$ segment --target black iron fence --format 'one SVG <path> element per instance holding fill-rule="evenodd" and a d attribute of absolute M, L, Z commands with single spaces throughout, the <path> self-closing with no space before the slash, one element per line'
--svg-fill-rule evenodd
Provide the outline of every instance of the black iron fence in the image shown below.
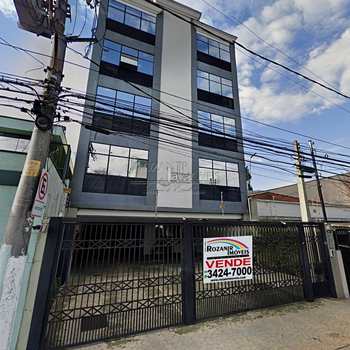
<path fill-rule="evenodd" d="M 50 279 L 43 279 L 41 288 L 49 286 L 41 336 L 42 348 L 53 349 L 119 337 L 157 328 L 193 323 L 197 320 L 263 307 L 288 303 L 304 299 L 331 295 L 332 281 L 325 243 L 323 224 L 223 222 L 186 222 L 102 223 L 63 223 L 55 218 L 51 225 L 51 230 L 56 230 L 59 238 L 55 242 L 57 255 L 48 257 L 51 272 Z M 253 278 L 249 280 L 203 284 L 203 237 L 253 236 Z"/>
<path fill-rule="evenodd" d="M 253 309 L 292 302 L 303 299 L 303 274 L 300 255 L 298 225 L 251 224 L 245 223 L 243 224 L 228 225 L 222 224 L 194 225 L 195 278 L 196 282 L 195 292 L 196 308 L 196 319 L 200 319 Z M 253 235 L 253 279 L 234 282 L 227 282 L 215 284 L 203 284 L 203 238 L 222 236 L 246 236 Z"/>

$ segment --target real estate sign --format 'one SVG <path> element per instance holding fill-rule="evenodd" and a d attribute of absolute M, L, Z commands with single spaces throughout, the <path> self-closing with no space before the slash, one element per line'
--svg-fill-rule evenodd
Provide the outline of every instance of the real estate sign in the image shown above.
<path fill-rule="evenodd" d="M 253 278 L 253 253 L 252 236 L 242 236 L 238 237 L 225 237 L 203 238 L 203 279 L 204 283 L 211 283 L 244 280 L 248 280 Z"/>

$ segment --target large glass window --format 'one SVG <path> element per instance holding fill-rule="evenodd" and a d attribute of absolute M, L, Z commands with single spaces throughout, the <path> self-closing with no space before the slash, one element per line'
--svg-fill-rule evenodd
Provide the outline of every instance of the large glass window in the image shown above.
<path fill-rule="evenodd" d="M 230 62 L 230 50 L 229 45 L 221 43 L 215 40 L 209 38 L 201 34 L 197 33 L 197 50 L 201 52 L 205 53 L 209 55 L 223 60 L 227 62 Z"/>
<path fill-rule="evenodd" d="M 206 185 L 212 185 L 230 187 L 239 187 L 239 180 L 238 163 L 231 163 L 199 158 L 199 183 Z"/>
<path fill-rule="evenodd" d="M 198 123 L 200 130 L 198 131 L 222 137 L 234 138 L 236 135 L 235 123 L 235 119 L 207 112 L 202 111 L 198 111 Z"/>
<path fill-rule="evenodd" d="M 197 69 L 197 88 L 203 90 L 207 91 L 223 96 L 231 98 L 233 97 L 232 85 L 232 81 L 216 75 L 206 72 Z"/>
<path fill-rule="evenodd" d="M 26 153 L 27 152 L 30 140 L 21 138 L 13 137 L 2 135 L 0 135 L 0 151 L 10 151 L 21 152 Z"/>
<path fill-rule="evenodd" d="M 117 116 L 133 118 L 132 117 L 138 118 L 149 119 L 151 114 L 151 109 L 152 99 L 138 95 L 136 95 L 121 91 L 98 86 L 97 91 L 97 95 L 95 107 L 95 111 L 106 114 L 112 114 Z"/>
<path fill-rule="evenodd" d="M 102 61 L 104 61 L 119 66 L 121 62 L 134 66 L 137 71 L 146 74 L 153 76 L 154 56 L 145 52 L 125 46 L 109 40 L 104 39 L 104 43 L 102 57 Z"/>
<path fill-rule="evenodd" d="M 155 29 L 156 17 L 134 8 L 123 4 L 117 1 L 113 0 L 109 0 L 108 14 L 108 18 L 127 25 L 140 30 L 153 34 L 155 34 Z"/>
<path fill-rule="evenodd" d="M 122 177 L 133 178 L 147 179 L 148 151 L 139 149 L 128 148 L 110 145 L 95 143 L 90 143 L 88 166 L 86 172 L 88 174 L 116 176 Z"/>

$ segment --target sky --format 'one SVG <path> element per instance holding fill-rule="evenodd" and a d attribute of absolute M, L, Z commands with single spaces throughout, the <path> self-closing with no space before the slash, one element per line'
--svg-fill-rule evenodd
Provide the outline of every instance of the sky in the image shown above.
<path fill-rule="evenodd" d="M 239 42 L 257 52 L 350 95 L 350 0 L 237 0 L 233 1 L 221 0 L 181 0 L 181 2 L 202 12 L 202 21 L 235 35 Z M 244 132 L 248 135 L 256 134 L 286 140 L 292 144 L 297 136 L 254 122 L 262 122 L 279 128 L 283 128 L 333 142 L 346 147 L 350 147 L 350 101 L 313 84 L 244 52 L 240 47 L 236 50 L 241 112 Z M 0 0 L 0 37 L 15 45 L 45 53 L 50 53 L 50 40 L 36 36 L 18 28 L 15 9 L 12 0 Z M 36 56 L 42 63 L 23 53 L 0 44 L 0 71 L 38 78 L 46 76 L 42 68 L 48 63 L 42 56 Z M 252 182 L 254 190 L 271 188 L 295 182 L 295 178 L 292 174 L 265 167 L 258 164 L 251 164 Z M 83 0 L 71 1 L 72 11 L 72 20 L 67 22 L 67 33 L 90 35 L 93 22 L 94 11 L 86 7 Z M 78 68 L 66 62 L 63 85 L 85 91 L 88 69 Z M 79 129 L 79 125 L 70 123 L 67 129 L 67 139 L 76 150 Z M 321 150 L 320 155 L 332 151 L 350 154 L 350 150 L 316 141 L 316 147 Z M 89 68 L 89 61 L 68 50 L 66 59 Z M 2 108 L 0 113 L 19 116 L 17 110 Z M 86 49 L 86 44 L 78 43 L 71 47 L 83 53 Z M 264 161 L 257 152 L 252 159 L 257 163 Z M 308 138 L 297 137 L 301 142 L 306 143 Z M 246 156 L 248 167 L 250 156 Z M 251 154 L 256 153 L 251 150 L 246 151 Z"/>

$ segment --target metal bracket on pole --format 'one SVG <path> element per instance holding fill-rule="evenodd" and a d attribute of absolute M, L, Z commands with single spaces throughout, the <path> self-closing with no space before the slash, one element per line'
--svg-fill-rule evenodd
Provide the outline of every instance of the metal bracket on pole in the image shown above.
<path fill-rule="evenodd" d="M 68 43 L 78 42 L 82 42 L 95 43 L 97 42 L 97 38 L 90 38 L 74 36 L 67 36 L 66 39 Z"/>
<path fill-rule="evenodd" d="M 307 222 L 311 221 L 311 217 L 308 204 L 304 179 L 305 177 L 304 172 L 304 168 L 301 163 L 301 158 L 300 145 L 298 141 L 295 141 L 296 163 L 297 184 L 299 197 L 300 206 L 301 218 L 303 222 Z"/>

